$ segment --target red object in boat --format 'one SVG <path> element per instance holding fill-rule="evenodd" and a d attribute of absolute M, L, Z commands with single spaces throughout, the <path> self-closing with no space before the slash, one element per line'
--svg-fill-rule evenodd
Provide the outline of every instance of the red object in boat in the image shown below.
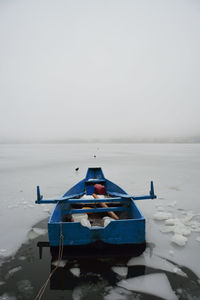
<path fill-rule="evenodd" d="M 104 195 L 106 194 L 106 190 L 105 186 L 104 186 L 100 184 L 96 184 L 94 185 L 95 193 L 95 194 Z"/>

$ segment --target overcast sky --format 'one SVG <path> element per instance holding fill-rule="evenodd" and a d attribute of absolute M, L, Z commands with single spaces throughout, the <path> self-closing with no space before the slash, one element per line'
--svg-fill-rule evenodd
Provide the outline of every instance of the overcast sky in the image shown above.
<path fill-rule="evenodd" d="M 159 137 L 200 135 L 200 0 L 194 0 L 5 0 L 0 0 L 0 141 L 5 138 L 34 139 L 98 138 L 120 137 Z"/>

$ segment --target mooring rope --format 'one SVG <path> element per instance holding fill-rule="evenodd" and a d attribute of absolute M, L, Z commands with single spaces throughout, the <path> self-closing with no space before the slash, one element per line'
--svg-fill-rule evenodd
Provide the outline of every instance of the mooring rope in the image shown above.
<path fill-rule="evenodd" d="M 59 266 L 62 259 L 63 254 L 64 240 L 64 236 L 62 230 L 62 222 L 60 222 L 60 232 L 59 249 L 58 258 L 57 263 L 55 267 L 51 272 L 48 277 L 46 281 L 40 289 L 37 295 L 34 299 L 35 300 L 40 300 L 42 297 L 49 282 L 49 281 Z"/>

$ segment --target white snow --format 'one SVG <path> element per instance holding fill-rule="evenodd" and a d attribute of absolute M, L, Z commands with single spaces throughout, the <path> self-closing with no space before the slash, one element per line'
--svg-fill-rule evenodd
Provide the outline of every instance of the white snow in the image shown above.
<path fill-rule="evenodd" d="M 117 285 L 121 287 L 131 291 L 140 292 L 160 297 L 165 299 L 172 300 L 178 300 L 177 296 L 176 295 L 172 289 L 166 275 L 162 273 L 154 273 L 156 274 L 152 274 L 141 276 L 120 281 Z"/>
<path fill-rule="evenodd" d="M 80 268 L 74 267 L 75 268 L 71 268 L 70 271 L 74 276 L 79 277 L 80 275 Z"/>
<path fill-rule="evenodd" d="M 113 271 L 122 277 L 126 277 L 128 272 L 128 268 L 127 267 L 117 266 L 113 266 L 112 269 Z"/>

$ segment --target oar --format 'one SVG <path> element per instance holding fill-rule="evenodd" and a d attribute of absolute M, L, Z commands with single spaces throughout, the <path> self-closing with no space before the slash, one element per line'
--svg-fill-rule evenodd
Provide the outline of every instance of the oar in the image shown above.
<path fill-rule="evenodd" d="M 108 211 L 108 213 L 113 219 L 118 220 L 119 220 L 119 218 L 114 212 L 110 211 Z M 100 205 L 101 206 L 105 208 L 110 208 L 104 203 L 99 203 Z M 95 193 L 91 195 L 96 199 L 99 199 L 97 195 Z"/>
<path fill-rule="evenodd" d="M 153 199 L 157 198 L 157 197 L 154 193 L 154 188 L 153 181 L 151 181 L 150 186 L 150 191 L 149 195 L 145 195 L 137 196 L 125 194 L 115 192 L 111 192 L 107 191 L 108 195 L 118 197 L 125 198 L 125 199 L 129 198 L 133 198 L 135 200 Z"/>
<path fill-rule="evenodd" d="M 38 185 L 37 187 L 37 200 L 34 202 L 37 204 L 54 204 L 59 202 L 66 201 L 66 200 L 80 197 L 84 194 L 84 192 L 75 194 L 73 194 L 66 196 L 56 199 L 43 199 L 43 197 L 40 193 L 40 189 Z"/>

